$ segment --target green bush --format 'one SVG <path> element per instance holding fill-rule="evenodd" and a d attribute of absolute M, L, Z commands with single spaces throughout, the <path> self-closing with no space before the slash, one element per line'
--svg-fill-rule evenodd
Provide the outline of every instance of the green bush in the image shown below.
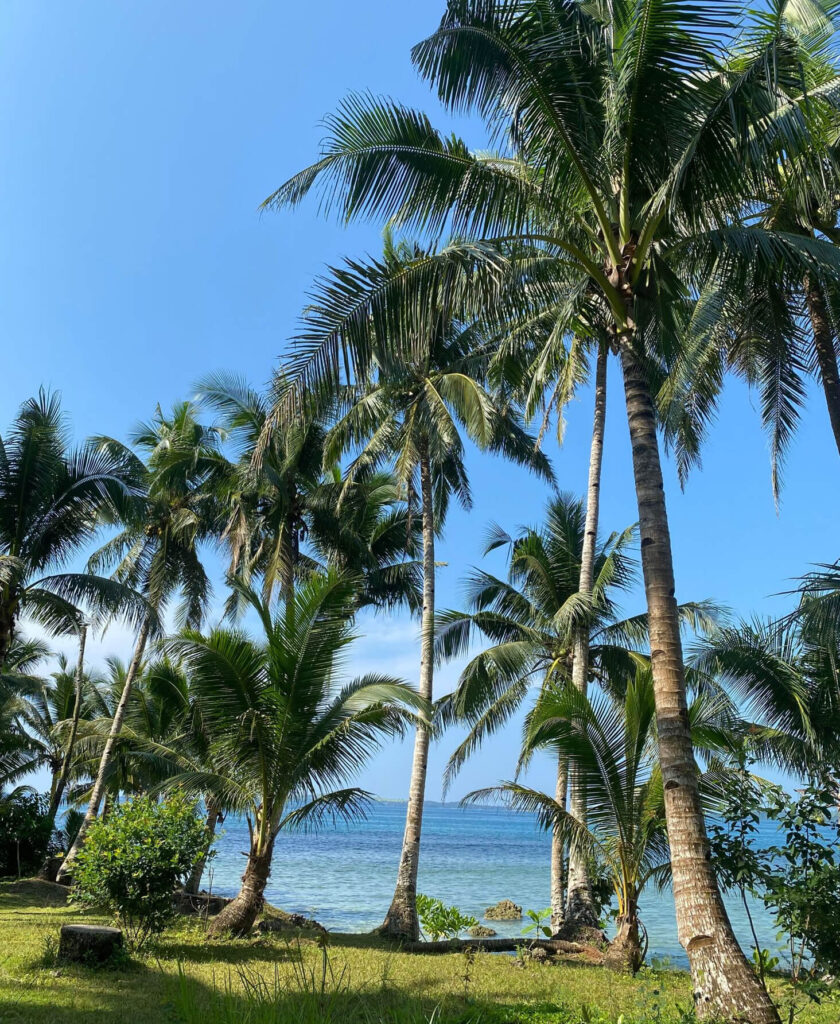
<path fill-rule="evenodd" d="M 478 925 L 478 921 L 473 917 L 464 915 L 454 906 L 448 907 L 440 900 L 429 897 L 419 893 L 416 898 L 416 903 L 418 914 L 423 932 L 433 941 L 445 938 L 457 938 L 461 932 L 471 927 Z"/>
<path fill-rule="evenodd" d="M 48 851 L 52 830 L 52 823 L 48 811 L 48 800 L 28 788 L 0 797 L 0 876 L 7 875 L 27 876 L 36 872 L 41 868 Z"/>
<path fill-rule="evenodd" d="M 84 906 L 107 909 L 117 918 L 131 947 L 138 948 L 152 935 L 159 934 L 174 915 L 173 892 L 184 880 L 206 849 L 207 839 L 204 823 L 197 814 L 195 804 L 176 794 L 160 804 L 146 798 L 137 798 L 115 809 L 106 820 L 95 822 L 89 831 L 84 845 L 73 867 L 73 899 Z"/>

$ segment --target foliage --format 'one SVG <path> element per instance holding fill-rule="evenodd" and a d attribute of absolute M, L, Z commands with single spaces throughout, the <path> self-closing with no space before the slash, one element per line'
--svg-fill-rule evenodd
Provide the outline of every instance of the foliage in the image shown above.
<path fill-rule="evenodd" d="M 441 900 L 418 893 L 416 899 L 417 910 L 421 925 L 423 930 L 432 941 L 447 938 L 457 938 L 462 932 L 480 923 L 474 917 L 462 914 L 455 906 L 446 906 Z"/>
<path fill-rule="evenodd" d="M 549 925 L 544 924 L 545 921 L 550 921 L 552 911 L 550 907 L 537 911 L 530 909 L 526 910 L 526 916 L 530 919 L 531 923 L 522 929 L 522 935 L 535 933 L 549 939 L 552 938 L 553 931 Z"/>
<path fill-rule="evenodd" d="M 0 875 L 12 875 L 25 876 L 39 870 L 48 851 L 52 830 L 52 821 L 49 814 L 48 800 L 27 787 L 22 787 L 0 798 Z"/>
<path fill-rule="evenodd" d="M 818 1001 L 830 990 L 826 977 L 840 975 L 840 864 L 837 851 L 840 832 L 835 809 L 836 784 L 833 780 L 814 778 L 794 796 L 777 787 L 771 791 L 767 811 L 769 817 L 777 823 L 784 836 L 784 842 L 771 848 L 772 868 L 766 877 L 764 901 L 775 914 L 777 924 L 788 941 L 794 995 L 798 990 Z"/>
<path fill-rule="evenodd" d="M 112 811 L 105 820 L 97 820 L 91 827 L 73 868 L 73 899 L 83 906 L 107 909 L 117 918 L 131 946 L 139 949 L 151 935 L 160 934 L 174 916 L 173 893 L 205 850 L 206 836 L 203 820 L 197 815 L 195 805 L 182 796 L 176 795 L 159 804 L 146 797 L 137 797 Z"/>

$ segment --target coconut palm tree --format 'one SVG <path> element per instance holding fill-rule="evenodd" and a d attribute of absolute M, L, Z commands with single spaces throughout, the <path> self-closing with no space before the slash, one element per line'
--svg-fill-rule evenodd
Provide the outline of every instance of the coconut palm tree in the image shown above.
<path fill-rule="evenodd" d="M 738 947 L 711 869 L 688 724 L 684 667 L 657 428 L 656 393 L 691 330 L 697 298 L 713 280 L 715 295 L 740 294 L 749 269 L 761 267 L 767 281 L 781 264 L 800 275 L 837 268 L 839 258 L 828 243 L 767 232 L 738 218 L 775 173 L 779 160 L 804 152 L 812 139 L 804 100 L 793 100 L 773 88 L 790 54 L 779 34 L 730 68 L 720 52 L 731 26 L 728 8 L 649 0 L 516 0 L 450 0 L 440 28 L 412 51 L 415 63 L 450 109 L 477 111 L 510 152 L 502 157 L 475 156 L 461 139 L 438 133 L 425 115 L 369 96 L 351 97 L 328 123 L 329 134 L 320 160 L 291 179 L 266 201 L 271 207 L 298 203 L 318 184 L 329 205 L 346 217 L 374 216 L 435 233 L 445 226 L 471 239 L 513 249 L 523 270 L 515 296 L 529 314 L 567 299 L 554 327 L 560 336 L 589 321 L 592 308 L 608 319 L 621 365 L 639 513 L 645 584 L 654 654 L 653 667 L 680 939 L 689 954 L 699 1010 L 706 1014 L 742 1013 L 758 1024 L 777 1024 L 778 1015 Z M 830 89 L 807 103 L 832 117 Z M 301 373 L 316 376 L 317 354 Z"/>
<path fill-rule="evenodd" d="M 217 536 L 221 529 L 221 515 L 216 495 L 220 479 L 230 473 L 229 463 L 220 455 L 220 433 L 197 422 L 194 406 L 182 402 L 167 419 L 158 407 L 154 420 L 135 429 L 133 445 L 146 455 L 146 463 L 119 442 L 106 438 L 99 439 L 99 448 L 116 453 L 131 469 L 133 478 L 144 482 L 143 494 L 122 505 L 122 530 L 90 558 L 89 567 L 94 571 L 112 567 L 114 579 L 143 595 L 147 607 L 102 752 L 83 823 L 59 872 L 59 880 L 70 873 L 75 857 L 99 808 L 105 791 L 111 759 L 119 739 L 134 684 L 142 664 L 146 645 L 174 596 L 182 597 L 175 616 L 184 624 L 199 626 L 210 595 L 210 584 L 200 558 L 200 544 Z"/>
<path fill-rule="evenodd" d="M 90 574 L 66 571 L 67 562 L 92 540 L 105 521 L 113 522 L 118 509 L 137 486 L 121 457 L 89 441 L 77 448 L 72 448 L 67 423 L 60 406 L 59 396 L 40 390 L 37 397 L 26 400 L 8 431 L 0 439 L 0 668 L 4 664 L 17 634 L 19 619 L 25 615 L 54 634 L 77 634 L 83 619 L 79 604 L 87 604 L 94 612 L 108 614 L 127 611 L 136 618 L 142 611 L 141 602 L 120 583 Z"/>
<path fill-rule="evenodd" d="M 41 753 L 37 741 L 26 728 L 24 720 L 29 708 L 29 701 L 35 698 L 46 681 L 35 673 L 40 664 L 50 656 L 50 650 L 43 641 L 23 638 L 19 632 L 7 653 L 5 665 L 0 672 L 0 788 L 19 780 L 41 765 Z"/>
<path fill-rule="evenodd" d="M 357 478 L 349 494 L 342 487 L 338 467 L 324 467 L 325 417 L 289 415 L 280 426 L 265 429 L 271 409 L 270 396 L 263 396 L 236 375 L 216 373 L 203 378 L 196 387 L 201 402 L 221 415 L 220 424 L 236 454 L 236 470 L 224 480 L 222 499 L 229 508 L 224 537 L 230 550 L 230 572 L 247 583 L 254 577 L 260 577 L 265 600 L 269 602 L 276 587 L 291 597 L 295 579 L 327 564 L 363 574 L 360 604 L 379 606 L 402 603 L 419 604 L 419 562 L 416 557 L 419 527 L 409 514 L 396 482 L 383 472 Z M 285 373 L 279 370 L 275 387 L 281 388 Z M 235 602 L 239 591 L 232 591 L 231 600 Z"/>
<path fill-rule="evenodd" d="M 451 495 L 465 507 L 470 507 L 470 490 L 464 462 L 466 437 L 483 450 L 498 452 L 550 478 L 549 464 L 510 406 L 500 400 L 486 387 L 487 347 L 478 327 L 464 324 L 453 301 L 459 290 L 460 255 L 452 256 L 452 277 L 444 305 L 437 305 L 430 329 L 424 334 L 422 354 L 398 353 L 379 340 L 389 325 L 375 311 L 382 292 L 420 268 L 449 260 L 451 255 L 424 250 L 386 235 L 383 260 L 348 264 L 320 282 L 304 317 L 305 338 L 318 338 L 323 345 L 325 331 L 333 339 L 326 343 L 343 352 L 353 369 L 339 395 L 337 418 L 328 436 L 325 455 L 329 463 L 351 453 L 343 488 L 350 488 L 359 477 L 393 463 L 396 478 L 407 493 L 410 507 L 419 505 L 422 534 L 422 595 L 419 691 L 428 702 L 433 698 L 435 586 L 435 538 L 442 528 Z M 419 933 L 416 892 L 430 733 L 426 723 L 417 724 L 404 837 L 393 900 L 380 930 L 384 934 L 417 940 Z M 421 287 L 417 292 L 402 295 L 394 319 L 411 319 L 404 312 L 428 300 Z M 348 322 L 347 309 L 364 310 L 362 327 Z M 329 361 L 320 380 L 321 388 L 336 384 Z"/>
<path fill-rule="evenodd" d="M 536 750 L 548 747 L 563 754 L 580 774 L 586 790 L 587 818 L 585 823 L 548 795 L 513 781 L 469 794 L 464 802 L 480 802 L 499 796 L 517 810 L 535 813 L 542 826 L 562 833 L 605 866 L 617 899 L 617 932 L 606 954 L 606 965 L 635 973 L 644 961 L 643 927 L 639 915 L 640 896 L 650 881 L 662 883 L 670 877 L 670 853 L 666 826 L 663 781 L 656 755 L 656 712 L 651 668 L 640 666 L 619 701 L 601 693 L 593 698 L 582 693 L 571 682 L 545 687 L 527 721 L 520 769 L 525 767 Z M 690 720 L 697 742 L 709 751 L 728 751 L 731 745 L 731 732 L 739 723 L 730 702 L 721 694 L 699 697 L 690 707 Z"/>
<path fill-rule="evenodd" d="M 407 708 L 428 714 L 428 707 L 411 688 L 391 678 L 371 674 L 339 685 L 338 665 L 352 638 L 358 579 L 334 573 L 314 575 L 296 588 L 294 600 L 273 613 L 257 593 L 235 582 L 258 619 L 262 636 L 257 642 L 238 630 L 216 629 L 206 637 L 192 632 L 167 642 L 167 649 L 183 665 L 211 742 L 214 771 L 188 764 L 166 784 L 217 797 L 218 806 L 227 806 L 247 815 L 251 840 L 241 891 L 213 922 L 212 932 L 248 933 L 260 911 L 270 871 L 274 844 L 279 832 L 299 826 L 316 826 L 331 818 L 352 819 L 363 812 L 367 794 L 357 788 L 338 788 L 363 765 L 383 737 L 403 730 Z"/>
<path fill-rule="evenodd" d="M 610 692 L 619 694 L 634 676 L 648 643 L 646 615 L 621 620 L 615 597 L 635 582 L 638 566 L 629 549 L 636 531 L 631 527 L 597 543 L 592 568 L 593 587 L 587 599 L 577 589 L 587 543 L 588 513 L 580 500 L 562 493 L 548 501 L 544 526 L 524 530 L 514 539 L 497 527 L 491 532 L 487 552 L 504 545 L 510 550 L 506 580 L 475 569 L 467 580 L 467 611 L 443 611 L 437 621 L 437 653 L 447 659 L 467 653 L 478 634 L 492 644 L 471 659 L 461 673 L 456 691 L 438 703 L 438 712 L 443 722 L 466 722 L 471 729 L 450 758 L 444 781 L 447 788 L 466 759 L 493 733 L 501 729 L 532 692 L 536 700 L 542 690 L 570 682 L 584 694 L 575 677 L 575 656 L 581 630 L 587 633 L 587 687 L 591 680 Z M 552 844 L 552 927 L 565 933 L 597 926 L 587 873 L 585 851 L 572 844 L 567 895 L 564 891 L 565 834 L 557 831 Z M 680 615 L 686 627 L 706 632 L 716 624 L 718 611 L 710 601 L 680 605 Z M 565 807 L 567 760 L 560 754 L 555 802 Z M 570 814 L 585 824 L 586 812 L 579 805 L 570 807 Z M 579 913 L 583 903 L 590 913 Z"/>

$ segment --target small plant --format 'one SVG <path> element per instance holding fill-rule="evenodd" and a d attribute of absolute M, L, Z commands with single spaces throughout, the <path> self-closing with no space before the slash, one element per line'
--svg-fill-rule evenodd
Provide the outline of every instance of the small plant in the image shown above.
<path fill-rule="evenodd" d="M 552 931 L 549 925 L 545 924 L 546 920 L 550 922 L 551 914 L 551 907 L 536 911 L 530 909 L 526 911 L 526 916 L 530 919 L 531 923 L 522 929 L 522 935 L 533 933 L 537 935 L 541 935 L 548 939 L 552 938 Z"/>
<path fill-rule="evenodd" d="M 107 909 L 114 915 L 125 932 L 128 944 L 135 949 L 140 948 L 150 936 L 160 933 L 174 916 L 173 894 L 178 884 L 184 880 L 207 846 L 204 822 L 197 816 L 195 805 L 179 794 L 162 803 L 157 803 L 147 798 L 137 798 L 114 810 L 105 821 L 99 820 L 92 825 L 74 866 L 73 900 L 86 907 Z"/>
<path fill-rule="evenodd" d="M 455 906 L 447 906 L 440 900 L 429 897 L 419 893 L 416 900 L 417 910 L 423 932 L 433 941 L 447 938 L 452 939 L 456 938 L 464 931 L 479 924 L 474 917 L 463 915 Z"/>

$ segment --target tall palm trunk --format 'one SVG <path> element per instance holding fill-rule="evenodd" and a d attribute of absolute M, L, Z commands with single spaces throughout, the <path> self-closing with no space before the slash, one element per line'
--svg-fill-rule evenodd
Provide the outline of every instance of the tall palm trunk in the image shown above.
<path fill-rule="evenodd" d="M 833 434 L 838 451 L 840 454 L 840 373 L 835 346 L 835 336 L 822 287 L 816 278 L 807 275 L 804 282 L 806 301 L 811 322 L 814 347 Z"/>
<path fill-rule="evenodd" d="M 419 924 L 416 907 L 417 883 L 423 810 L 430 738 L 429 727 L 419 722 L 416 732 L 404 836 L 394 896 L 383 923 L 378 930 L 381 934 L 416 941 L 419 937 Z M 423 443 L 420 453 L 423 553 L 423 602 L 421 624 L 421 653 L 419 691 L 422 697 L 431 702 L 433 696 L 435 588 L 435 561 L 434 510 L 431 469 L 428 444 Z"/>
<path fill-rule="evenodd" d="M 779 1024 L 779 1016 L 763 986 L 752 971 L 733 933 L 710 861 L 710 853 L 701 804 L 687 708 L 683 662 L 670 539 L 653 401 L 648 380 L 633 347 L 633 327 L 621 337 L 620 350 L 640 525 L 642 564 L 648 612 L 652 669 L 656 707 L 658 739 L 679 939 L 689 958 L 693 980 L 695 1004 L 699 1017 L 718 1016 L 746 1021 L 752 1024 Z"/>
<path fill-rule="evenodd" d="M 65 880 L 72 875 L 72 865 L 85 840 L 86 834 L 98 813 L 105 789 L 107 774 L 112 758 L 114 748 L 119 737 L 135 679 L 141 663 L 152 625 L 152 616 L 150 612 L 145 618 L 140 630 L 132 659 L 127 672 L 122 692 L 101 757 L 98 770 L 84 818 L 73 844 L 59 870 L 57 877 L 59 881 Z"/>
<path fill-rule="evenodd" d="M 579 593 L 588 598 L 592 595 L 594 583 L 594 570 L 600 507 L 600 490 L 606 417 L 608 348 L 605 343 L 601 343 L 598 350 L 595 386 L 595 402 L 588 477 L 586 513 L 579 580 Z M 573 840 L 570 845 L 568 889 L 565 917 L 565 931 L 587 928 L 598 928 L 598 916 L 594 904 L 587 856 L 580 843 Z M 572 677 L 573 684 L 584 696 L 587 690 L 589 661 L 589 625 L 576 630 L 573 654 Z M 586 791 L 578 771 L 572 766 L 570 773 L 570 813 L 582 823 L 586 823 Z"/>
<path fill-rule="evenodd" d="M 555 829 L 552 834 L 550 887 L 551 891 L 551 912 L 550 925 L 553 934 L 559 933 L 565 921 L 565 842 L 561 830 Z M 555 802 L 565 810 L 567 798 L 568 778 L 568 760 L 562 753 L 558 757 L 555 792 Z"/>
<path fill-rule="evenodd" d="M 239 893 L 213 920 L 209 930 L 210 935 L 218 935 L 228 933 L 239 936 L 247 935 L 251 930 L 264 905 L 264 892 L 270 875 L 274 841 L 273 837 L 256 827 L 252 836 L 246 868 L 242 878 L 242 885 Z"/>
<path fill-rule="evenodd" d="M 83 672 L 87 630 L 87 626 L 83 625 L 80 632 L 78 658 L 74 682 L 74 704 L 70 730 L 66 743 L 65 751 L 60 770 L 51 797 L 49 813 L 50 819 L 54 821 L 60 807 L 69 777 L 81 711 L 82 695 Z"/>
<path fill-rule="evenodd" d="M 206 817 L 205 828 L 207 844 L 204 852 L 195 865 L 185 886 L 185 893 L 193 895 L 198 893 L 205 867 L 210 846 L 214 838 L 216 829 L 221 816 L 218 806 L 211 798 L 206 797 Z"/>

